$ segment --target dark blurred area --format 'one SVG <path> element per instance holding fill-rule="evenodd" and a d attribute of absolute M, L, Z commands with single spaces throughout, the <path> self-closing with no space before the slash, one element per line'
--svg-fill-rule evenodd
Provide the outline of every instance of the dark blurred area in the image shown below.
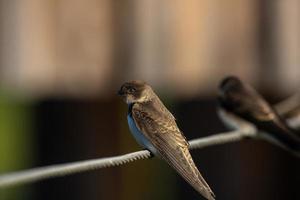
<path fill-rule="evenodd" d="M 242 0 L 220 1 L 160 1 L 156 0 L 130 1 L 88 0 L 84 1 L 50 0 L 39 1 L 35 0 L 12 1 L 0 0 L 0 174 L 41 166 L 124 154 L 141 149 L 129 132 L 126 119 L 127 106 L 115 95 L 121 84 L 127 80 L 140 79 L 148 82 L 175 116 L 178 124 L 188 139 L 198 138 L 227 130 L 218 118 L 216 111 L 216 97 L 219 80 L 232 73 L 256 87 L 271 103 L 275 103 L 299 91 L 300 79 L 300 2 L 296 0 L 274 1 L 268 0 L 258 1 Z M 245 140 L 241 142 L 210 147 L 193 151 L 192 155 L 199 169 L 219 199 L 265 200 L 270 199 L 300 199 L 298 189 L 300 182 L 300 164 L 299 159 L 264 141 Z M 138 161 L 117 167 L 86 172 L 78 174 L 0 190 L 0 199 L 6 200 L 95 199 L 117 200 L 128 199 L 201 199 L 199 194 L 161 160 L 154 158 Z"/>

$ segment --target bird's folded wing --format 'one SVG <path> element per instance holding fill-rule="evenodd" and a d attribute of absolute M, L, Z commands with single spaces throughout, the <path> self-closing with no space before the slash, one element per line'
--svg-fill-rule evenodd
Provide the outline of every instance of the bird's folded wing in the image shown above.
<path fill-rule="evenodd" d="M 300 136 L 294 131 L 287 126 L 283 120 L 269 104 L 261 97 L 256 99 L 256 101 L 251 101 L 250 102 L 251 98 L 244 100 L 248 102 L 243 104 L 240 110 L 236 110 L 235 113 L 245 119 L 255 124 L 257 128 L 266 132 L 273 136 L 277 140 L 281 141 L 284 145 L 284 146 L 293 151 L 296 151 L 299 155 L 300 147 Z"/>
<path fill-rule="evenodd" d="M 209 199 L 213 199 L 214 194 L 196 167 L 189 152 L 188 148 L 188 144 L 180 130 L 178 128 L 174 119 L 163 115 L 159 112 L 156 111 L 153 107 L 143 106 L 137 104 L 132 107 L 132 115 L 138 128 L 149 140 L 156 149 L 161 157 L 165 160 L 188 182 L 199 192 L 204 196 Z"/>

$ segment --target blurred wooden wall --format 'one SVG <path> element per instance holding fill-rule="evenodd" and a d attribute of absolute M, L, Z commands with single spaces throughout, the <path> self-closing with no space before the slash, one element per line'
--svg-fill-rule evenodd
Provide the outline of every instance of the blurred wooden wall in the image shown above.
<path fill-rule="evenodd" d="M 127 79 L 144 79 L 158 87 L 175 91 L 179 94 L 187 95 L 208 94 L 215 88 L 220 78 L 227 74 L 236 74 L 255 83 L 259 79 L 268 79 L 260 83 L 271 89 L 273 84 L 280 82 L 283 90 L 295 90 L 300 83 L 299 56 L 299 4 L 298 0 L 276 1 L 250 1 L 232 0 L 224 2 L 206 1 L 160 1 L 156 0 L 148 1 L 110 1 L 106 0 L 70 1 L 66 0 L 46 1 L 29 0 L 19 1 L 13 1 L 1 0 L 1 27 L 0 36 L 1 46 L 1 85 L 34 95 L 88 95 L 103 94 Z M 273 62 L 265 62 L 267 58 Z"/>
<path fill-rule="evenodd" d="M 294 0 L 288 0 L 284 1 L 277 1 L 277 15 L 275 16 L 277 23 L 275 29 L 277 35 L 276 39 L 277 43 L 278 67 L 279 78 L 280 86 L 282 83 L 284 90 L 288 90 L 288 92 L 292 92 L 295 90 L 299 90 L 300 82 L 300 25 L 299 21 L 300 17 L 300 1 Z"/>
<path fill-rule="evenodd" d="M 299 40 L 300 36 L 299 13 L 300 6 L 297 0 L 274 1 L 270 0 L 257 1 L 245 0 L 214 1 L 126 0 L 121 1 L 97 0 L 42 0 L 0 0 L 0 88 L 16 94 L 38 97 L 40 103 L 35 107 L 37 130 L 33 134 L 39 141 L 39 164 L 43 165 L 111 155 L 132 151 L 139 148 L 128 132 L 128 127 L 120 127 L 113 122 L 119 121 L 126 125 L 126 106 L 112 98 L 121 83 L 129 79 L 143 79 L 151 83 L 155 87 L 182 97 L 201 97 L 214 94 L 219 81 L 225 75 L 236 74 L 258 86 L 274 93 L 291 93 L 299 88 L 300 80 Z M 181 190 L 173 191 L 178 178 L 172 170 L 154 159 L 117 168 L 83 174 L 59 180 L 48 181 L 36 186 L 41 198 L 65 198 L 57 196 L 71 188 L 73 192 L 65 193 L 64 196 L 80 199 L 89 194 L 90 198 L 117 199 L 177 199 Z M 194 105 L 188 113 L 185 106 L 179 106 L 179 110 L 185 113 L 182 122 L 194 122 L 200 111 L 203 115 L 203 119 L 207 120 L 207 112 L 211 114 L 211 119 L 200 128 L 201 132 L 210 133 L 215 127 L 214 105 L 188 101 L 186 105 Z M 252 162 L 237 152 L 236 169 L 241 169 L 240 174 L 236 174 L 228 160 L 232 154 L 228 153 L 213 165 L 222 161 L 227 170 L 235 174 L 234 179 L 246 176 L 253 185 L 256 180 L 251 181 L 247 170 Z M 214 174 L 213 168 L 205 167 L 205 160 L 200 160 L 201 167 L 217 178 L 226 177 L 216 184 L 226 184 L 232 174 L 223 174 L 221 170 Z M 91 102 L 57 99 L 56 96 L 101 97 Z M 210 157 L 215 160 L 221 154 L 206 154 L 204 150 L 200 158 Z M 199 132 L 198 120 L 195 125 L 186 126 L 194 129 L 186 132 Z M 261 167 L 257 167 L 252 173 L 272 172 L 267 169 L 261 171 Z M 251 146 L 247 146 L 241 150 L 252 155 Z M 184 182 L 187 191 L 193 195 L 198 195 Z M 240 195 L 250 191 L 240 191 L 234 195 L 240 200 Z M 230 181 L 238 186 L 243 180 L 239 179 Z M 234 145 L 223 147 L 234 152 Z M 248 190 L 248 185 L 241 185 L 241 189 Z M 58 145 L 56 137 L 62 137 Z M 222 152 L 222 148 L 216 148 L 216 152 Z M 110 130 L 114 132 L 109 135 L 104 135 Z M 226 193 L 226 188 L 222 186 L 222 192 Z M 286 163 L 273 159 L 282 165 Z M 124 114 L 119 119 L 118 113 Z M 263 154 L 258 158 L 264 160 Z M 233 197 L 228 193 L 228 199 Z"/>
<path fill-rule="evenodd" d="M 33 0 L 25 0 L 23 1 L 2 1 L 1 11 L 2 15 L 1 20 L 1 44 L 1 66 L 1 83 L 8 87 L 11 87 L 35 95 L 47 95 L 51 94 L 74 95 L 87 95 L 93 93 L 100 93 L 108 86 L 111 75 L 112 39 L 112 25 L 111 2 L 107 0 L 70 1 L 66 0 L 43 1 Z"/>

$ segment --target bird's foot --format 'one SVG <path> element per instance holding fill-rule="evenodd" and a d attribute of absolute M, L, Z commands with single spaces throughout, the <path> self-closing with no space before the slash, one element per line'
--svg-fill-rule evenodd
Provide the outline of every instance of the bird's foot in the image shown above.
<path fill-rule="evenodd" d="M 146 150 L 150 152 L 150 158 L 153 158 L 154 156 L 154 155 L 149 149 L 145 148 L 142 150 Z"/>

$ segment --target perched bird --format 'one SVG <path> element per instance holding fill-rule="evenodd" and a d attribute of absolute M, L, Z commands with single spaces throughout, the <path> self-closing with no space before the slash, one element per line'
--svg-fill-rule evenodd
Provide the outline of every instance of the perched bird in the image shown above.
<path fill-rule="evenodd" d="M 300 136 L 296 134 L 293 130 L 288 127 L 285 122 L 260 94 L 259 94 L 249 85 L 244 83 L 236 77 L 231 76 L 226 78 L 221 82 L 218 100 L 220 105 L 219 112 L 220 117 L 224 121 L 226 125 L 232 128 L 237 128 L 241 122 L 246 122 L 251 124 L 255 126 L 259 131 L 258 136 L 264 138 L 273 143 L 291 152 L 297 156 L 300 156 Z"/>
<path fill-rule="evenodd" d="M 167 109 L 154 92 L 151 87 L 144 82 L 140 81 L 131 81 L 123 84 L 118 93 L 128 105 L 129 108 L 127 118 L 130 130 L 133 135 L 139 144 L 155 155 L 163 159 L 179 173 L 193 188 L 206 198 L 212 200 L 216 197 L 198 170 L 192 158 L 188 149 L 189 145 L 184 136 L 177 126 L 174 116 Z"/>

